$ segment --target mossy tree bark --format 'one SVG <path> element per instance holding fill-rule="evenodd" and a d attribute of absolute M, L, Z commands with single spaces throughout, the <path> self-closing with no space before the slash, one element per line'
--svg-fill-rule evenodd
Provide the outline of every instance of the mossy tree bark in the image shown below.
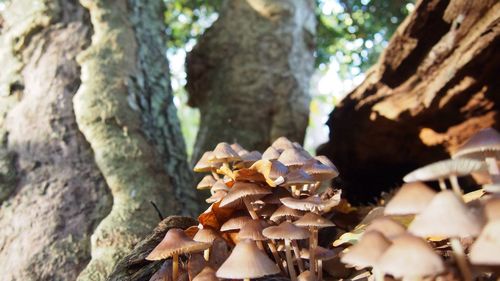
<path fill-rule="evenodd" d="M 430 1 L 417 1 L 415 9 L 399 27 L 376 65 L 367 72 L 365 81 L 346 97 L 333 111 L 328 122 L 330 129 L 330 141 L 318 152 L 329 156 L 335 162 L 345 182 L 346 193 L 351 201 L 366 201 L 386 190 L 394 188 L 400 183 L 403 175 L 420 166 L 446 158 L 473 134 L 481 128 L 492 127 L 500 128 L 500 85 L 498 77 L 500 62 L 499 44 L 500 40 L 500 5 L 499 1 L 434 0 Z"/>
<path fill-rule="evenodd" d="M 4 68 L 0 73 L 0 226 L 0 274 L 3 280 L 78 280 L 104 280 L 117 260 L 123 256 L 158 223 L 159 218 L 149 202 L 154 201 L 164 214 L 194 214 L 198 212 L 179 124 L 172 98 L 166 58 L 162 2 L 130 0 L 98 1 L 17 0 L 8 2 L 1 15 L 0 58 Z"/>
<path fill-rule="evenodd" d="M 193 155 L 193 160 L 197 160 L 204 151 L 212 149 L 220 141 L 237 141 L 246 148 L 263 150 L 277 137 L 286 136 L 295 141 L 302 142 L 308 122 L 309 106 L 309 82 L 315 61 L 313 57 L 315 29 L 314 1 L 306 0 L 293 1 L 289 0 L 229 0 L 223 2 L 217 21 L 205 32 L 187 58 L 187 88 L 189 95 L 189 104 L 200 109 L 201 120 Z"/>

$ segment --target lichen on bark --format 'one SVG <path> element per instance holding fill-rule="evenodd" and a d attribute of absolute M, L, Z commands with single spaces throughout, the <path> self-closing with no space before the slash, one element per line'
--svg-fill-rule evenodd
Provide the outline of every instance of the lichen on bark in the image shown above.
<path fill-rule="evenodd" d="M 99 225 L 92 237 L 92 259 L 77 280 L 105 280 L 117 260 L 122 257 L 157 224 L 159 219 L 149 201 L 154 201 L 160 208 L 164 215 L 197 212 L 188 171 L 183 142 L 171 96 L 165 52 L 165 42 L 162 35 L 161 10 L 159 1 L 92 1 L 80 0 L 89 11 L 94 32 L 91 46 L 79 55 L 78 60 L 82 69 L 82 83 L 74 99 L 74 105 L 78 126 L 90 144 L 95 154 L 95 160 L 111 190 L 114 199 L 112 211 Z"/>
<path fill-rule="evenodd" d="M 264 150 L 275 138 L 286 136 L 295 141 L 302 142 L 308 122 L 309 106 L 309 80 L 313 70 L 314 62 L 313 54 L 315 29 L 314 2 L 307 0 L 292 1 L 288 0 L 273 1 L 265 0 L 229 0 L 223 2 L 218 20 L 201 36 L 196 45 L 187 57 L 187 88 L 189 95 L 189 104 L 200 109 L 200 126 L 193 154 L 193 160 L 197 161 L 203 152 L 212 149 L 219 141 L 237 141 L 248 149 Z"/>

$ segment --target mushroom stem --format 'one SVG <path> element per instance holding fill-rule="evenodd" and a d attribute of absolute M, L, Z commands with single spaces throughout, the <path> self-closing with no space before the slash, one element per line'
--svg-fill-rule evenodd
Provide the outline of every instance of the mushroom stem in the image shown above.
<path fill-rule="evenodd" d="M 244 281 L 250 281 L 250 278 L 244 278 Z"/>
<path fill-rule="evenodd" d="M 375 281 L 383 281 L 385 280 L 384 275 L 384 273 L 382 271 L 375 267 L 373 267 L 373 271 L 372 269 L 375 279 Z"/>
<path fill-rule="evenodd" d="M 496 158 L 492 157 L 486 157 L 485 160 L 486 163 L 488 168 L 488 171 L 490 175 L 492 183 L 496 183 L 500 181 L 500 170 L 497 164 L 497 162 Z"/>
<path fill-rule="evenodd" d="M 219 175 L 213 170 L 212 169 L 211 173 L 215 180 L 216 180 L 220 179 Z"/>
<path fill-rule="evenodd" d="M 456 261 L 461 272 L 463 276 L 463 280 L 466 281 L 471 281 L 472 279 L 472 274 L 468 265 L 466 257 L 464 253 L 463 248 L 458 238 L 450 238 L 450 242 Z"/>
<path fill-rule="evenodd" d="M 312 185 L 312 187 L 309 192 L 311 193 L 309 194 L 315 194 L 317 190 L 318 190 L 321 185 L 321 183 L 322 182 L 318 181 L 316 183 Z"/>
<path fill-rule="evenodd" d="M 458 182 L 458 179 L 456 175 L 450 175 L 449 179 L 453 190 L 458 196 L 462 196 L 462 192 Z"/>
<path fill-rule="evenodd" d="M 210 248 L 209 248 L 205 250 L 204 251 L 204 259 L 207 261 L 209 261 L 210 255 Z"/>
<path fill-rule="evenodd" d="M 291 185 L 291 191 L 292 197 L 296 198 L 298 197 L 297 194 L 297 186 L 295 185 Z"/>
<path fill-rule="evenodd" d="M 291 253 L 290 240 L 288 239 L 284 239 L 285 244 L 286 256 L 288 269 L 291 281 L 297 281 L 297 276 L 295 270 Z"/>
<path fill-rule="evenodd" d="M 280 269 L 282 273 L 287 273 L 281 261 L 281 258 L 277 252 L 275 245 L 271 242 L 267 242 L 267 244 L 273 256 L 276 263 Z"/>
<path fill-rule="evenodd" d="M 259 219 L 258 215 L 257 215 L 252 206 L 249 199 L 246 196 L 245 198 L 244 196 L 243 201 L 251 217 L 255 220 Z"/>
<path fill-rule="evenodd" d="M 257 246 L 260 250 L 264 250 L 264 248 L 262 242 L 263 241 L 256 241 Z"/>
<path fill-rule="evenodd" d="M 443 178 L 439 178 L 438 180 L 440 189 L 442 190 L 446 190 L 447 189 L 446 184 Z"/>
<path fill-rule="evenodd" d="M 297 241 L 293 240 L 291 240 L 291 244 L 294 252 L 295 258 L 296 258 L 299 270 L 300 273 L 304 272 L 305 269 L 304 266 L 302 259 L 300 257 L 300 252 Z"/>
<path fill-rule="evenodd" d="M 318 229 L 317 231 L 316 227 L 310 227 L 311 236 L 310 237 L 309 249 L 310 265 L 310 271 L 315 274 L 317 271 L 317 267 L 315 255 L 315 250 L 317 247 L 318 239 L 317 234 L 318 236 Z"/>
<path fill-rule="evenodd" d="M 177 280 L 178 274 L 178 254 L 173 254 L 172 259 L 172 280 Z"/>
<path fill-rule="evenodd" d="M 321 278 L 323 278 L 322 261 L 323 260 L 318 260 L 318 280 L 320 281 L 324 280 Z"/>

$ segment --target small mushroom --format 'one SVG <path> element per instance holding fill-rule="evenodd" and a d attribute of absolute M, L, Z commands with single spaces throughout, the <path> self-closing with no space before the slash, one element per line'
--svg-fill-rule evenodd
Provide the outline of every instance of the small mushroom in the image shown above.
<path fill-rule="evenodd" d="M 282 136 L 282 137 L 277 138 L 272 144 L 271 147 L 275 148 L 276 150 L 280 151 L 280 152 L 290 148 L 296 148 L 296 146 L 294 146 L 293 142 L 292 142 L 287 138 Z"/>
<path fill-rule="evenodd" d="M 214 173 L 215 170 L 221 166 L 221 163 L 214 163 L 209 161 L 209 157 L 210 159 L 214 153 L 212 151 L 208 151 L 204 153 L 200 159 L 195 165 L 193 169 L 196 172 L 211 172 L 214 176 L 214 178 L 218 178 L 217 174 Z"/>
<path fill-rule="evenodd" d="M 194 241 L 199 242 L 208 243 L 212 246 L 213 241 L 218 238 L 222 239 L 221 235 L 218 232 L 211 228 L 206 227 L 199 230 L 198 231 L 193 238 Z M 205 250 L 204 251 L 204 257 L 206 261 L 208 261 L 210 256 L 210 248 L 209 248 Z"/>
<path fill-rule="evenodd" d="M 482 219 L 473 212 L 469 210 L 460 197 L 450 191 L 442 191 L 435 196 L 427 207 L 418 215 L 417 215 L 408 228 L 409 232 L 421 237 L 439 237 L 450 238 L 450 243 L 458 265 L 461 271 L 463 276 L 466 281 L 472 280 L 471 274 L 464 251 L 458 238 L 476 237 L 480 233 L 482 226 Z"/>
<path fill-rule="evenodd" d="M 337 252 L 333 250 L 327 249 L 320 246 L 315 247 L 315 254 L 314 254 L 318 264 L 318 274 L 317 279 L 319 280 L 323 280 L 323 261 L 327 261 L 332 259 L 336 257 L 337 256 Z M 310 259 L 310 254 L 308 249 L 302 249 L 300 253 L 300 257 L 306 259 Z"/>
<path fill-rule="evenodd" d="M 295 225 L 309 229 L 310 235 L 309 249 L 310 255 L 310 269 L 313 273 L 317 273 L 317 265 L 315 257 L 315 250 L 318 245 L 318 230 L 322 228 L 331 227 L 336 226 L 332 222 L 313 212 L 309 212 L 302 217 L 298 220 L 294 222 Z"/>
<path fill-rule="evenodd" d="M 202 178 L 202 180 L 198 183 L 197 188 L 198 190 L 202 190 L 209 189 L 216 183 L 216 181 L 212 175 L 207 175 Z"/>
<path fill-rule="evenodd" d="M 481 130 L 474 135 L 459 148 L 452 156 L 454 158 L 461 158 L 484 159 L 488 167 L 489 174 L 491 175 L 493 183 L 499 183 L 500 179 L 500 170 L 497 163 L 498 158 L 500 154 L 500 133 L 492 128 L 488 128 Z"/>
<path fill-rule="evenodd" d="M 273 193 L 267 188 L 263 187 L 258 184 L 254 183 L 236 181 L 228 193 L 220 203 L 220 207 L 234 207 L 243 202 L 252 218 L 253 219 L 258 219 L 258 217 L 251 205 L 251 202 L 264 196 Z"/>
<path fill-rule="evenodd" d="M 192 279 L 192 281 L 218 281 L 220 280 L 216 277 L 215 270 L 209 266 L 206 266 L 201 272 Z"/>
<path fill-rule="evenodd" d="M 309 232 L 289 222 L 284 222 L 277 226 L 272 226 L 267 228 L 263 230 L 263 235 L 271 239 L 275 239 L 284 240 L 285 244 L 286 255 L 289 275 L 292 281 L 296 281 L 297 278 L 291 253 L 291 240 L 300 240 L 305 239 L 309 237 Z"/>
<path fill-rule="evenodd" d="M 417 237 L 407 234 L 400 237 L 393 241 L 393 243 L 379 258 L 377 264 L 378 267 L 381 271 L 392 275 L 396 278 L 406 278 L 415 280 L 427 276 L 434 276 L 443 272 L 445 268 L 442 260 L 425 241 Z"/>
<path fill-rule="evenodd" d="M 471 263 L 478 265 L 495 266 L 500 266 L 500 220 L 498 219 L 488 223 L 484 228 L 482 232 L 476 241 L 472 245 L 470 249 L 470 259 Z"/>
<path fill-rule="evenodd" d="M 238 230 L 242 227 L 248 222 L 252 220 L 252 218 L 247 216 L 238 216 L 240 217 L 235 217 L 230 219 L 223 224 L 220 229 L 220 231 L 224 232 L 234 230 Z"/>
<path fill-rule="evenodd" d="M 478 172 L 484 170 L 485 166 L 483 162 L 477 160 L 467 159 L 447 159 L 449 160 L 444 160 L 433 163 L 420 168 L 406 175 L 403 179 L 405 182 L 424 181 L 438 180 L 442 190 L 446 189 L 444 182 L 444 178 L 449 178 L 452 188 L 460 196 L 462 192 L 458 183 L 458 177 L 468 175 L 474 172 Z"/>
<path fill-rule="evenodd" d="M 363 235 L 359 242 L 352 246 L 348 248 L 348 251 L 343 254 L 341 258 L 341 262 L 353 266 L 360 268 L 371 267 L 375 267 L 377 262 L 380 257 L 387 249 L 391 245 L 391 241 L 386 238 L 383 234 L 377 231 L 366 231 Z"/>
<path fill-rule="evenodd" d="M 290 168 L 299 168 L 307 164 L 308 162 L 311 158 L 306 156 L 301 150 L 294 147 L 292 148 L 288 148 L 283 151 L 278 159 L 278 161 L 282 163 L 286 166 Z"/>
<path fill-rule="evenodd" d="M 209 243 L 196 242 L 191 239 L 185 234 L 183 230 L 174 228 L 168 231 L 163 239 L 152 251 L 146 258 L 146 260 L 162 260 L 167 258 L 172 257 L 172 280 L 177 280 L 178 272 L 178 256 L 181 254 L 185 254 L 195 252 L 199 252 L 204 250 L 210 247 Z"/>
<path fill-rule="evenodd" d="M 278 274 L 280 270 L 273 261 L 269 259 L 267 255 L 258 249 L 254 241 L 248 240 L 240 240 L 233 250 L 230 255 L 217 271 L 216 276 L 220 278 L 231 279 L 239 279 L 250 280 L 250 278 L 258 278 L 270 275 Z"/>
<path fill-rule="evenodd" d="M 404 184 L 401 188 L 390 201 L 389 201 L 384 210 L 384 214 L 389 215 L 411 215 L 420 213 L 430 202 L 434 196 L 435 196 L 436 192 L 426 185 L 420 182 L 412 182 Z"/>
<path fill-rule="evenodd" d="M 276 160 L 279 158 L 280 154 L 280 152 L 273 147 L 272 146 L 268 148 L 263 152 L 261 159 L 266 160 Z"/>
<path fill-rule="evenodd" d="M 396 239 L 399 236 L 406 233 L 406 230 L 404 226 L 392 219 L 388 217 L 380 217 L 375 219 L 367 226 L 366 231 L 377 231 L 383 234 L 387 239 L 392 240 Z"/>

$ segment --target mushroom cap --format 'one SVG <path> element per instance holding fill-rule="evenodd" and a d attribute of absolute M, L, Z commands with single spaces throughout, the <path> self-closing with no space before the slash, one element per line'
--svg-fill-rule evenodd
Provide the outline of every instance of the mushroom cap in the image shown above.
<path fill-rule="evenodd" d="M 258 151 L 253 151 L 242 154 L 240 154 L 241 160 L 243 163 L 248 164 L 253 163 L 261 159 L 262 158 L 262 154 Z"/>
<path fill-rule="evenodd" d="M 205 175 L 199 183 L 198 182 L 197 189 L 200 190 L 209 189 L 214 185 L 216 181 L 212 175 Z"/>
<path fill-rule="evenodd" d="M 417 214 L 421 212 L 430 202 L 436 193 L 436 192 L 429 187 L 423 183 L 419 182 L 405 183 L 390 201 L 389 201 L 384 210 L 385 215 L 402 215 Z"/>
<path fill-rule="evenodd" d="M 236 142 L 230 145 L 230 146 L 234 152 L 235 151 L 239 156 L 241 154 L 239 153 L 246 150 L 238 143 Z"/>
<path fill-rule="evenodd" d="M 484 212 L 486 217 L 489 221 L 500 220 L 500 197 L 496 197 L 490 199 L 486 201 L 484 208 Z"/>
<path fill-rule="evenodd" d="M 282 220 L 287 218 L 294 219 L 301 217 L 303 215 L 303 211 L 292 209 L 284 205 L 282 205 L 271 215 L 270 219 L 275 222 L 278 222 Z"/>
<path fill-rule="evenodd" d="M 210 243 L 211 245 L 213 241 L 218 238 L 222 238 L 218 232 L 211 228 L 202 228 L 201 230 L 200 228 L 193 238 L 194 241 L 199 242 Z"/>
<path fill-rule="evenodd" d="M 289 191 L 284 188 L 276 188 L 272 190 L 272 194 L 267 195 L 261 198 L 261 202 L 262 200 L 265 204 L 282 205 L 282 203 L 280 200 L 281 198 L 290 197 L 291 195 Z"/>
<path fill-rule="evenodd" d="M 202 251 L 210 247 L 210 244 L 208 243 L 197 242 L 191 239 L 185 234 L 183 230 L 173 228 L 168 231 L 163 239 L 153 250 L 146 258 L 146 260 L 160 260 L 168 258 L 176 254 L 183 254 Z"/>
<path fill-rule="evenodd" d="M 294 147 L 293 148 L 289 148 L 284 150 L 281 154 L 278 160 L 286 166 L 289 167 L 300 167 L 306 164 L 311 158 L 306 156 L 303 151 Z"/>
<path fill-rule="evenodd" d="M 329 158 L 323 155 L 319 155 L 314 157 L 314 159 L 315 159 L 322 164 L 326 165 L 336 170 L 337 170 L 336 166 L 333 163 Z"/>
<path fill-rule="evenodd" d="M 209 198 L 208 197 L 205 201 L 210 204 L 214 203 L 222 199 L 227 195 L 227 191 L 221 190 L 217 190 L 219 191 L 215 191 Z"/>
<path fill-rule="evenodd" d="M 492 193 L 500 193 L 500 183 L 492 183 L 488 184 L 484 184 L 482 187 L 482 188 L 485 192 Z"/>
<path fill-rule="evenodd" d="M 261 158 L 264 160 L 277 160 L 279 157 L 281 153 L 275 148 L 271 146 L 264 151 Z"/>
<path fill-rule="evenodd" d="M 200 159 L 195 165 L 193 169 L 196 172 L 209 172 L 217 168 L 222 164 L 218 163 L 213 163 L 208 160 L 212 157 L 213 153 L 212 151 L 206 151 L 208 152 L 204 152 L 204 153 Z"/>
<path fill-rule="evenodd" d="M 272 147 L 279 151 L 283 151 L 290 148 L 295 148 L 294 144 L 287 138 L 282 136 L 282 137 L 277 138 L 272 144 L 271 147 Z"/>
<path fill-rule="evenodd" d="M 234 184 L 227 194 L 221 202 L 219 206 L 222 207 L 231 207 L 239 205 L 245 197 L 249 198 L 253 200 L 260 198 L 268 194 L 272 193 L 270 190 L 255 183 L 243 182 L 238 181 L 234 183 Z"/>
<path fill-rule="evenodd" d="M 377 231 L 366 231 L 358 243 L 354 245 L 349 248 L 348 252 L 344 253 L 341 258 L 341 262 L 353 266 L 362 268 L 367 267 L 373 267 L 376 263 L 379 258 L 389 247 L 391 243 L 383 234 Z"/>
<path fill-rule="evenodd" d="M 448 238 L 453 237 L 458 237 L 462 238 L 469 237 L 474 237 L 480 234 L 482 226 L 482 220 L 475 213 L 470 211 L 460 197 L 450 190 L 447 190 L 437 193 L 427 207 L 413 220 L 408 229 L 411 233 L 421 237 L 428 237 L 435 236 Z"/>
<path fill-rule="evenodd" d="M 326 219 L 320 215 L 312 212 L 307 212 L 303 217 L 293 223 L 296 225 L 302 227 L 312 227 L 319 228 L 332 227 L 336 225 L 330 221 L 331 220 Z"/>
<path fill-rule="evenodd" d="M 305 184 L 310 184 L 315 182 L 312 177 L 303 170 L 301 169 L 295 169 L 297 170 L 293 170 L 286 175 L 285 177 L 286 179 L 284 184 L 281 185 L 286 186 Z"/>
<path fill-rule="evenodd" d="M 471 247 L 469 256 L 471 263 L 479 265 L 489 265 L 496 266 L 500 265 L 500 220 L 490 221 L 484 228 L 482 232 L 478 238 Z"/>
<path fill-rule="evenodd" d="M 488 154 L 498 154 L 500 151 L 500 133 L 492 128 L 488 128 L 481 130 L 475 134 L 460 147 L 452 156 L 454 158 L 464 157 L 469 158 L 483 159 Z"/>
<path fill-rule="evenodd" d="M 192 281 L 218 281 L 220 280 L 216 277 L 215 270 L 209 266 L 206 266 L 205 268 L 194 277 Z"/>
<path fill-rule="evenodd" d="M 212 153 L 208 158 L 209 161 L 214 162 L 234 161 L 240 159 L 240 157 L 236 151 L 229 144 L 225 142 L 221 142 L 216 146 Z"/>
<path fill-rule="evenodd" d="M 262 233 L 263 229 L 269 226 L 270 225 L 263 220 L 257 219 L 259 220 L 251 220 L 245 223 L 241 228 L 238 234 L 238 239 L 241 240 L 246 239 L 250 239 L 256 241 L 260 241 L 267 240 L 267 239 Z"/>
<path fill-rule="evenodd" d="M 225 184 L 223 179 L 218 179 L 212 186 L 210 189 L 211 193 L 213 194 L 218 191 L 224 191 L 229 192 L 229 187 Z"/>
<path fill-rule="evenodd" d="M 405 230 L 404 226 L 399 223 L 388 217 L 380 217 L 375 219 L 367 226 L 366 231 L 375 231 L 379 232 L 384 235 L 387 239 L 392 240 L 405 233 L 406 233 L 406 228 Z"/>
<path fill-rule="evenodd" d="M 241 240 L 235 247 L 229 256 L 216 272 L 216 276 L 220 278 L 233 279 L 257 278 L 269 275 L 273 275 L 281 272 L 274 262 L 264 253 L 258 249 L 254 241 L 246 239 L 247 240 Z"/>
<path fill-rule="evenodd" d="M 230 219 L 223 224 L 219 230 L 223 232 L 233 230 L 238 230 L 242 228 L 246 223 L 252 220 L 252 218 L 247 216 L 238 216 L 240 217 L 235 217 Z"/>
<path fill-rule="evenodd" d="M 337 255 L 337 251 L 319 246 L 318 246 L 314 249 L 315 251 L 315 258 L 318 260 L 326 261 L 335 258 Z M 310 257 L 310 253 L 308 248 L 304 248 L 300 250 L 300 257 L 304 259 L 309 259 Z"/>
<path fill-rule="evenodd" d="M 312 273 L 308 270 L 307 270 L 303 272 L 298 276 L 297 275 L 297 280 L 300 281 L 317 281 L 316 275 Z"/>
<path fill-rule="evenodd" d="M 447 159 L 430 164 L 420 168 L 406 175 L 403 179 L 405 182 L 424 181 L 438 180 L 439 179 L 448 177 L 451 175 L 461 176 L 468 175 L 474 172 L 484 171 L 486 167 L 483 161 L 481 161 L 470 159 Z"/>
<path fill-rule="evenodd" d="M 285 205 L 290 208 L 305 211 L 321 211 L 325 208 L 326 204 L 322 201 L 320 197 L 316 195 L 315 195 L 302 199 L 290 197 L 282 198 L 279 200 Z"/>
<path fill-rule="evenodd" d="M 315 159 L 311 159 L 308 164 L 304 165 L 303 168 L 306 173 L 311 176 L 311 178 L 315 181 L 325 181 L 330 180 L 338 176 L 340 174 L 335 166 L 332 167 L 328 165 L 322 163 Z"/>
<path fill-rule="evenodd" d="M 277 226 L 273 226 L 265 228 L 262 233 L 266 237 L 272 239 L 286 239 L 295 240 L 306 239 L 311 235 L 308 231 L 293 224 L 285 221 Z"/>
<path fill-rule="evenodd" d="M 403 235 L 393 241 L 393 243 L 379 258 L 377 264 L 378 268 L 383 272 L 392 275 L 396 278 L 411 277 L 420 277 L 437 275 L 445 270 L 445 268 L 442 260 L 425 241 L 417 237 L 410 235 Z"/>

